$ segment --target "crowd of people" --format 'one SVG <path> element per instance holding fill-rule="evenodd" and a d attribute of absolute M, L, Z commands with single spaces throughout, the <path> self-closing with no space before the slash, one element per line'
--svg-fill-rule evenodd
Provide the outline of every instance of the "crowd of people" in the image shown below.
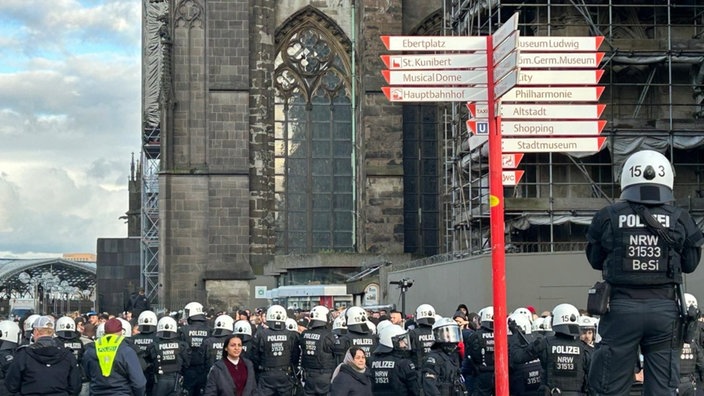
<path fill-rule="evenodd" d="M 118 316 L 91 312 L 60 317 L 32 315 L 18 322 L 10 320 L 0 321 L 0 394 L 19 395 L 187 395 L 191 396 L 292 395 L 494 395 L 494 327 L 500 323 L 508 328 L 510 395 L 589 395 L 588 373 L 592 351 L 599 340 L 597 329 L 599 320 L 569 304 L 562 304 L 540 314 L 531 306 L 517 308 L 503 321 L 495 320 L 491 305 L 473 313 L 462 303 L 452 315 L 442 316 L 430 304 L 422 304 L 409 316 L 399 311 L 369 310 L 356 306 L 338 309 L 316 306 L 308 311 L 286 309 L 278 305 L 253 310 L 243 309 L 230 313 L 208 314 L 198 302 L 191 302 L 180 313 L 160 314 L 145 309 L 134 319 L 127 311 Z M 693 394 L 704 377 L 704 355 L 698 338 L 685 345 L 682 355 L 680 394 Z M 633 368 L 634 393 L 643 369 L 636 363 Z M 696 307 L 696 299 L 688 294 L 688 303 Z"/>

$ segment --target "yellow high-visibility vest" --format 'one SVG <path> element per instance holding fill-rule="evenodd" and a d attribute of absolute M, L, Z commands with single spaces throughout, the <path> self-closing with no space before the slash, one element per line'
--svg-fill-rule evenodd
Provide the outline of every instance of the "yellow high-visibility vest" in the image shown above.
<path fill-rule="evenodd" d="M 122 335 L 118 336 L 110 334 L 111 335 L 106 335 L 98 339 L 95 343 L 97 357 L 102 374 L 105 377 L 110 376 L 117 351 L 118 348 L 124 337 Z"/>

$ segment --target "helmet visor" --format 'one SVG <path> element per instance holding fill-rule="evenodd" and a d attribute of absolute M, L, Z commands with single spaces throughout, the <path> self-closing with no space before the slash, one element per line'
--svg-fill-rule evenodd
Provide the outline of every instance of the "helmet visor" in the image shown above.
<path fill-rule="evenodd" d="M 392 342 L 394 349 L 399 350 L 411 350 L 411 348 L 410 335 L 406 332 L 392 337 Z"/>
<path fill-rule="evenodd" d="M 445 326 L 434 329 L 434 336 L 436 342 L 445 343 L 456 343 L 460 342 L 461 338 L 461 333 L 458 326 Z"/>

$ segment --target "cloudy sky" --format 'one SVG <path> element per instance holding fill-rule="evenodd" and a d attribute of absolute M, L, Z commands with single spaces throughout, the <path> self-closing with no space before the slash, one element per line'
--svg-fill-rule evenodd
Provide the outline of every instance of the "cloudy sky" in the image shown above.
<path fill-rule="evenodd" d="M 70 252 L 95 253 L 97 238 L 127 236 L 127 225 L 120 218 L 128 209 L 127 187 L 132 152 L 138 160 L 140 151 L 141 33 L 141 0 L 0 0 L 0 257 L 48 257 Z"/>

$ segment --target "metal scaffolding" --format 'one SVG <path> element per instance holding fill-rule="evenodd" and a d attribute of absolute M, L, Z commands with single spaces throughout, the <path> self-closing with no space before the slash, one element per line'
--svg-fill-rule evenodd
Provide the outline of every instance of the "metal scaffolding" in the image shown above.
<path fill-rule="evenodd" d="M 519 168 L 526 172 L 517 187 L 504 187 L 507 252 L 549 252 L 583 249 L 585 231 L 595 211 L 618 198 L 620 166 L 628 155 L 640 149 L 652 149 L 665 153 L 671 160 L 676 170 L 675 191 L 678 205 L 688 208 L 699 224 L 704 216 L 704 165 L 700 159 L 704 153 L 704 60 L 704 6 L 701 2 L 643 1 L 545 1 L 529 2 L 509 1 L 447 0 L 445 7 L 445 24 L 451 35 L 489 35 L 518 11 L 520 36 L 605 36 L 600 51 L 606 52 L 599 69 L 606 71 L 599 84 L 606 88 L 599 102 L 607 105 L 602 118 L 609 121 L 601 135 L 607 138 L 607 146 L 598 153 L 550 153 L 526 154 Z M 489 251 L 489 216 L 488 147 L 484 138 L 469 135 L 465 128 L 468 112 L 464 103 L 454 103 L 445 113 L 445 187 L 443 199 L 445 226 L 444 251 L 480 254 Z"/>

